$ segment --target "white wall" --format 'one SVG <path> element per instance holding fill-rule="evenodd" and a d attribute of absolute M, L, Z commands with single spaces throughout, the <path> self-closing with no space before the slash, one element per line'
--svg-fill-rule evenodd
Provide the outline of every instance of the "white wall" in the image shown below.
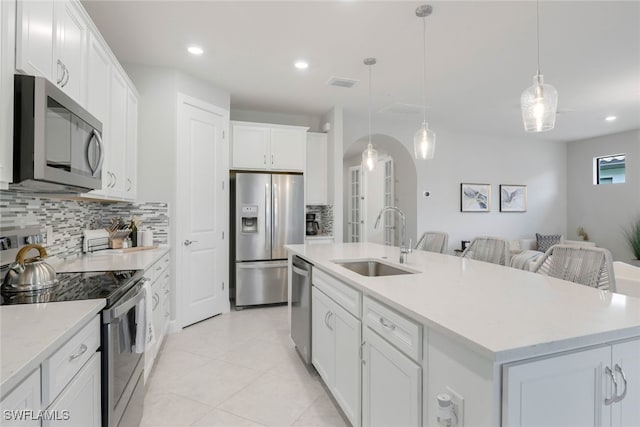
<path fill-rule="evenodd" d="M 608 248 L 616 260 L 625 261 L 634 258 L 624 239 L 622 230 L 630 225 L 631 221 L 640 215 L 640 129 L 627 132 L 570 142 L 567 149 L 567 200 L 568 204 L 567 223 L 568 238 L 577 239 L 576 229 L 580 226 L 584 227 L 590 239 L 599 246 Z M 621 184 L 593 185 L 593 159 L 611 154 L 621 154 L 626 153 L 626 182 Z"/>
<path fill-rule="evenodd" d="M 263 123 L 277 124 L 297 126 L 307 126 L 311 132 L 322 132 L 321 127 L 321 119 L 320 115 L 291 114 L 267 111 L 245 110 L 232 108 L 230 112 L 230 119 L 236 121 L 245 121 Z"/>
<path fill-rule="evenodd" d="M 328 144 L 327 151 L 328 166 L 327 170 L 328 180 L 327 179 L 328 192 L 327 197 L 328 203 L 333 205 L 333 210 L 334 220 L 333 225 L 334 241 L 339 243 L 343 241 L 343 211 L 347 208 L 343 201 L 343 168 L 342 166 L 344 141 L 343 143 L 344 125 L 343 110 L 341 106 L 336 106 L 322 118 L 322 123 L 328 123 L 330 128 L 327 138 Z"/>
<path fill-rule="evenodd" d="M 230 97 L 228 92 L 217 88 L 208 83 L 173 69 L 134 64 L 123 64 L 125 69 L 139 93 L 138 126 L 138 169 L 137 196 L 139 201 L 161 201 L 169 203 L 170 227 L 169 243 L 171 248 L 172 299 L 171 304 L 172 320 L 176 318 L 176 279 L 176 246 L 175 237 L 177 233 L 176 208 L 177 198 L 177 137 L 177 99 L 179 92 L 228 110 L 230 106 Z"/>
<path fill-rule="evenodd" d="M 535 237 L 535 233 L 565 233 L 567 213 L 566 192 L 566 144 L 560 143 L 535 141 L 524 137 L 520 140 L 460 133 L 436 127 L 437 141 L 435 159 L 428 161 L 415 161 L 417 173 L 416 210 L 417 236 L 428 229 L 449 232 L 449 250 L 460 248 L 460 240 L 469 240 L 482 235 L 501 236 L 508 239 Z M 462 182 L 492 184 L 491 213 L 460 213 L 460 186 Z M 402 142 L 407 150 L 412 153 L 413 136 L 420 124 L 419 118 L 410 122 L 397 119 L 392 120 L 376 116 L 372 133 L 389 135 Z M 499 184 L 523 184 L 528 186 L 528 211 L 524 213 L 499 213 Z M 349 145 L 368 133 L 366 118 L 349 115 L 345 115 L 344 145 L 346 150 Z M 432 195 L 427 199 L 421 194 L 428 190 Z"/>

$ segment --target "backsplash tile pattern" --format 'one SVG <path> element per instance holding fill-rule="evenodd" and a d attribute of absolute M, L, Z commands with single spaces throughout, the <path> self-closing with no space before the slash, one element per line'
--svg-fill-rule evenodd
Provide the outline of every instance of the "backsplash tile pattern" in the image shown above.
<path fill-rule="evenodd" d="M 306 213 L 312 213 L 316 214 L 316 220 L 319 224 L 320 228 L 320 233 L 326 235 L 333 235 L 333 205 L 306 205 Z"/>
<path fill-rule="evenodd" d="M 89 228 L 97 228 L 108 223 L 112 216 L 121 216 L 126 219 L 136 216 L 142 220 L 141 230 L 154 230 L 154 244 L 169 244 L 169 212 L 167 203 L 158 203 L 154 202 L 135 204 L 122 202 L 113 204 L 90 201 L 68 200 L 49 198 L 37 195 L 4 191 L 0 191 L 0 228 L 40 225 L 45 239 L 47 235 L 46 227 L 51 226 L 53 239 L 50 243 L 45 240 L 46 251 L 53 262 L 76 256 L 82 253 L 82 230 Z"/>

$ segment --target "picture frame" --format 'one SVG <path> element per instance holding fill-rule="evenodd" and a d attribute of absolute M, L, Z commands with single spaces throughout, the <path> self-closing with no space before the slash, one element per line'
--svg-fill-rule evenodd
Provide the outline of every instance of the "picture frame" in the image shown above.
<path fill-rule="evenodd" d="M 491 200 L 491 184 L 467 183 L 461 183 L 460 190 L 460 212 L 490 212 Z"/>
<path fill-rule="evenodd" d="M 527 212 L 527 185 L 506 185 L 502 184 L 499 186 L 500 190 L 500 212 Z"/>

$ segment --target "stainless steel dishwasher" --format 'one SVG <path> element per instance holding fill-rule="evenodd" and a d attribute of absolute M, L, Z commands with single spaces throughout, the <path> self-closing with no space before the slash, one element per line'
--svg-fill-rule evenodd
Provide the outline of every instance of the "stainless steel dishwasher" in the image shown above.
<path fill-rule="evenodd" d="M 311 362 L 311 309 L 312 265 L 302 258 L 294 255 L 292 265 L 292 286 L 291 319 L 291 336 L 299 353 L 304 361 L 308 366 Z"/>

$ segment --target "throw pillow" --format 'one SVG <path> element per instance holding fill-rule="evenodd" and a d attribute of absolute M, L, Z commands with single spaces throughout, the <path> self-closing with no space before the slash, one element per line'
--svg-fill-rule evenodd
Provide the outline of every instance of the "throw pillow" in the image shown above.
<path fill-rule="evenodd" d="M 560 244 L 562 239 L 562 235 L 556 234 L 548 235 L 544 235 L 536 233 L 537 249 L 538 251 L 545 252 L 553 245 Z"/>

